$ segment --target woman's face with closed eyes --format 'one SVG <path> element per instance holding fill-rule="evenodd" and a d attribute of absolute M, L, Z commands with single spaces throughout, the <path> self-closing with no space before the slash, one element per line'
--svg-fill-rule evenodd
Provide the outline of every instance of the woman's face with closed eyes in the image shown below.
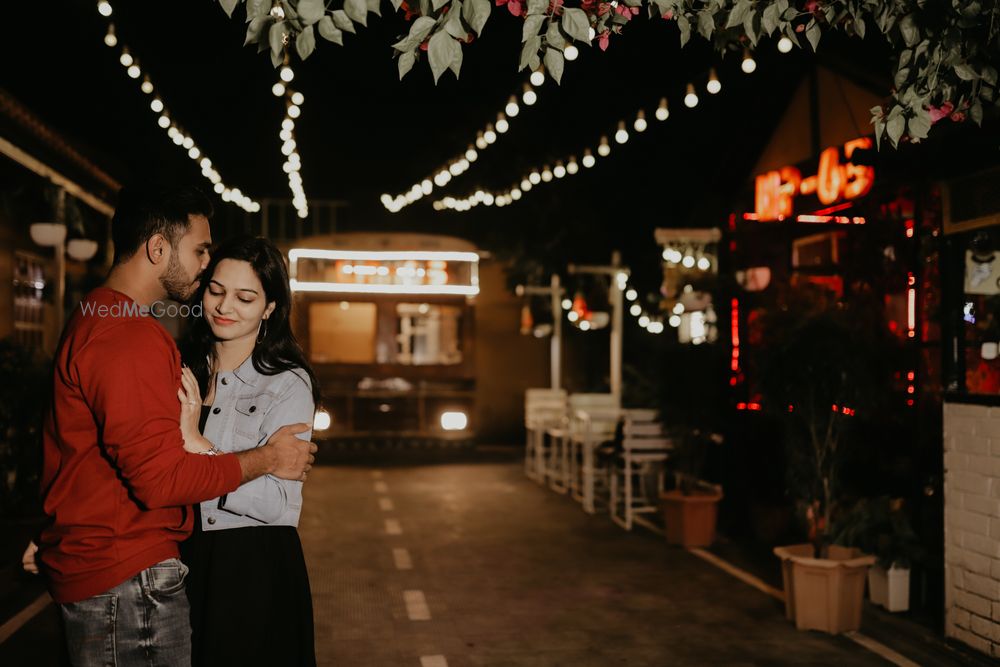
<path fill-rule="evenodd" d="M 218 263 L 212 276 L 207 277 L 209 282 L 203 296 L 202 304 L 205 318 L 216 338 L 220 340 L 234 340 L 249 336 L 256 338 L 262 320 L 266 320 L 275 308 L 275 304 L 267 301 L 261 282 L 249 262 L 225 258 Z"/>

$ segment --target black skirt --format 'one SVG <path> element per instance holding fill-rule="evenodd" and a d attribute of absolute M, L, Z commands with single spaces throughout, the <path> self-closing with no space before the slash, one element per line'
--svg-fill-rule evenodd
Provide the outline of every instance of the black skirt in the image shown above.
<path fill-rule="evenodd" d="M 181 545 L 182 560 L 190 569 L 186 586 L 190 602 L 192 629 L 192 663 L 194 667 L 216 667 L 222 665 L 312 667 L 316 666 L 311 592 L 300 540 L 296 528 L 288 526 L 266 526 L 207 531 L 200 530 L 200 517 L 196 517 L 196 529 L 190 539 Z"/>

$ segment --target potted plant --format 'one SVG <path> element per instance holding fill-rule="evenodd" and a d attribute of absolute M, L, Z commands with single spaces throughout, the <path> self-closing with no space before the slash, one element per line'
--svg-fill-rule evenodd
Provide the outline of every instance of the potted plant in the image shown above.
<path fill-rule="evenodd" d="M 722 487 L 705 481 L 702 476 L 709 449 L 722 443 L 722 435 L 697 428 L 682 428 L 676 430 L 673 438 L 674 446 L 671 456 L 674 478 L 674 488 L 659 493 L 668 543 L 690 548 L 710 546 L 714 542 L 718 511 L 718 504 L 723 498 Z"/>
<path fill-rule="evenodd" d="M 839 521 L 835 523 L 833 533 L 835 543 L 847 546 L 855 546 L 876 557 L 876 563 L 867 571 L 870 600 L 892 612 L 908 611 L 909 606 L 910 574 L 911 565 L 923 558 L 923 550 L 911 524 L 902 499 L 894 499 L 883 496 L 875 499 L 862 499 Z"/>
<path fill-rule="evenodd" d="M 781 560 L 788 618 L 794 620 L 798 629 L 813 629 L 836 633 L 859 629 L 866 571 L 876 560 L 858 548 L 832 544 L 829 532 L 832 517 L 843 495 L 843 464 L 856 420 L 867 418 L 890 393 L 891 357 L 887 346 L 891 345 L 877 299 L 864 292 L 848 303 L 820 287 L 807 284 L 787 292 L 783 301 L 763 318 L 760 395 L 763 405 L 783 423 L 789 490 L 796 499 L 808 525 L 809 543 L 775 547 L 774 552 Z"/>

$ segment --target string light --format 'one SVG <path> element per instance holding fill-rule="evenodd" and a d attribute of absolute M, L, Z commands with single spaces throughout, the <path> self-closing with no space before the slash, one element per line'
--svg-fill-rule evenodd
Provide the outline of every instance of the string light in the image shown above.
<path fill-rule="evenodd" d="M 741 64 L 741 68 L 744 73 L 749 74 L 753 73 L 756 70 L 757 64 L 752 55 L 749 49 L 744 49 L 744 56 Z"/>
<path fill-rule="evenodd" d="M 286 65 L 281 68 L 279 74 L 280 80 L 286 83 L 290 83 L 294 78 L 294 72 L 290 66 Z"/>
<path fill-rule="evenodd" d="M 596 163 L 596 158 L 592 155 L 591 151 L 588 147 L 584 152 L 584 155 L 582 159 L 582 163 L 585 168 L 592 168 Z"/>
<path fill-rule="evenodd" d="M 199 163 L 202 175 L 212 183 L 214 191 L 222 195 L 223 200 L 234 204 L 251 213 L 260 212 L 261 205 L 235 188 L 231 189 L 222 183 L 221 175 L 212 166 L 211 160 L 205 156 L 192 137 L 180 129 L 167 112 L 164 104 L 149 76 L 143 73 L 138 61 L 126 46 L 122 44 L 118 62 L 125 68 L 127 76 L 132 79 L 142 79 L 140 86 L 142 93 L 153 96 L 150 102 L 150 109 L 156 116 L 156 124 L 164 130 L 172 142 L 185 151 L 188 158 Z M 107 46 L 113 48 L 119 46 L 119 41 L 114 24 L 109 22 L 103 40 Z M 109 17 L 114 12 L 111 3 L 107 0 L 101 0 L 97 5 L 98 12 L 105 17 Z"/>
<path fill-rule="evenodd" d="M 711 68 L 709 74 L 709 79 L 706 86 L 708 92 L 714 95 L 719 93 L 722 87 L 714 68 Z"/>
<path fill-rule="evenodd" d="M 522 95 L 522 100 L 525 105 L 530 106 L 535 104 L 537 100 L 537 95 L 529 83 L 524 83 L 524 89 Z"/>
<path fill-rule="evenodd" d="M 499 113 L 495 125 L 496 131 L 501 134 L 506 133 L 509 129 L 509 124 L 506 118 L 503 113 Z"/>
<path fill-rule="evenodd" d="M 615 139 L 617 143 L 622 144 L 626 143 L 629 139 L 629 135 L 626 129 L 624 121 L 619 121 L 618 128 L 615 134 Z"/>
<path fill-rule="evenodd" d="M 563 54 L 567 61 L 572 61 L 576 60 L 579 54 L 578 48 L 574 44 L 570 44 L 564 49 Z"/>
<path fill-rule="evenodd" d="M 611 150 L 608 141 L 607 137 L 602 135 L 597 150 L 598 154 L 602 157 L 606 157 L 610 154 Z"/>
<path fill-rule="evenodd" d="M 542 86 L 545 81 L 544 66 L 541 66 L 531 74 L 530 78 L 530 82 L 533 86 L 538 87 Z"/>
<path fill-rule="evenodd" d="M 557 178 L 562 178 L 566 176 L 567 170 L 560 160 L 556 165 L 553 170 L 553 175 Z"/>
<path fill-rule="evenodd" d="M 545 165 L 541 174 L 541 180 L 546 183 L 553 181 L 553 174 L 548 165 Z"/>
<path fill-rule="evenodd" d="M 570 157 L 566 165 L 566 173 L 570 175 L 574 175 L 578 173 L 579 170 L 579 166 L 574 155 Z"/>
<path fill-rule="evenodd" d="M 655 113 L 657 120 L 661 121 L 666 121 L 669 117 L 669 111 L 667 97 L 662 97 Z"/>
<path fill-rule="evenodd" d="M 491 144 L 495 143 L 497 139 L 497 135 L 492 124 L 488 124 L 483 134 L 483 136 L 487 144 Z"/>
<path fill-rule="evenodd" d="M 699 100 L 694 87 L 693 83 L 687 83 L 687 90 L 686 94 L 684 98 L 684 104 L 689 108 L 693 108 L 697 106 Z"/>
<path fill-rule="evenodd" d="M 637 113 L 633 126 L 636 132 L 644 132 L 647 128 L 647 121 L 646 121 L 644 112 L 641 108 Z"/>
<path fill-rule="evenodd" d="M 297 143 L 295 139 L 295 120 L 301 116 L 301 106 L 304 102 L 304 94 L 291 90 L 286 84 L 294 80 L 294 70 L 286 63 L 279 72 L 280 81 L 274 84 L 271 92 L 277 96 L 285 98 L 286 114 L 282 121 L 279 136 L 282 142 L 280 150 L 286 158 L 281 170 L 287 175 L 289 189 L 292 195 L 292 204 L 301 219 L 307 218 L 310 212 L 301 174 L 301 158 L 297 151 Z M 416 185 L 417 193 L 422 196 L 421 187 Z M 383 195 L 384 200 L 389 195 Z"/>
<path fill-rule="evenodd" d="M 277 97 L 281 97 L 284 96 L 286 90 L 284 84 L 279 81 L 274 84 L 272 88 L 272 94 Z"/>
<path fill-rule="evenodd" d="M 786 54 L 790 52 L 793 47 L 793 41 L 786 36 L 782 36 L 779 40 L 777 46 L 778 49 L 781 53 Z"/>
<path fill-rule="evenodd" d="M 519 108 L 516 96 L 511 95 L 505 109 L 507 116 L 512 118 L 517 116 L 519 112 Z"/>

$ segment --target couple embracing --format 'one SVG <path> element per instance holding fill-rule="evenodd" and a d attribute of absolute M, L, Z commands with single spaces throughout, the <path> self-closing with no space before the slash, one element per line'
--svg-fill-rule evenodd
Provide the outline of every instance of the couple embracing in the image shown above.
<path fill-rule="evenodd" d="M 312 608 L 307 572 L 296 528 L 302 504 L 302 485 L 314 460 L 311 427 L 318 392 L 315 379 L 289 327 L 291 299 L 283 256 L 268 240 L 253 238 L 234 239 L 212 251 L 211 202 L 195 188 L 140 188 L 123 190 L 111 225 L 116 257 L 105 283 L 86 296 L 66 325 L 54 361 L 53 396 L 44 429 L 43 502 L 49 522 L 25 554 L 25 569 L 42 572 L 62 615 L 70 661 L 80 666 L 315 665 Z M 148 311 L 166 298 L 199 306 L 185 328 L 181 349 Z"/>

